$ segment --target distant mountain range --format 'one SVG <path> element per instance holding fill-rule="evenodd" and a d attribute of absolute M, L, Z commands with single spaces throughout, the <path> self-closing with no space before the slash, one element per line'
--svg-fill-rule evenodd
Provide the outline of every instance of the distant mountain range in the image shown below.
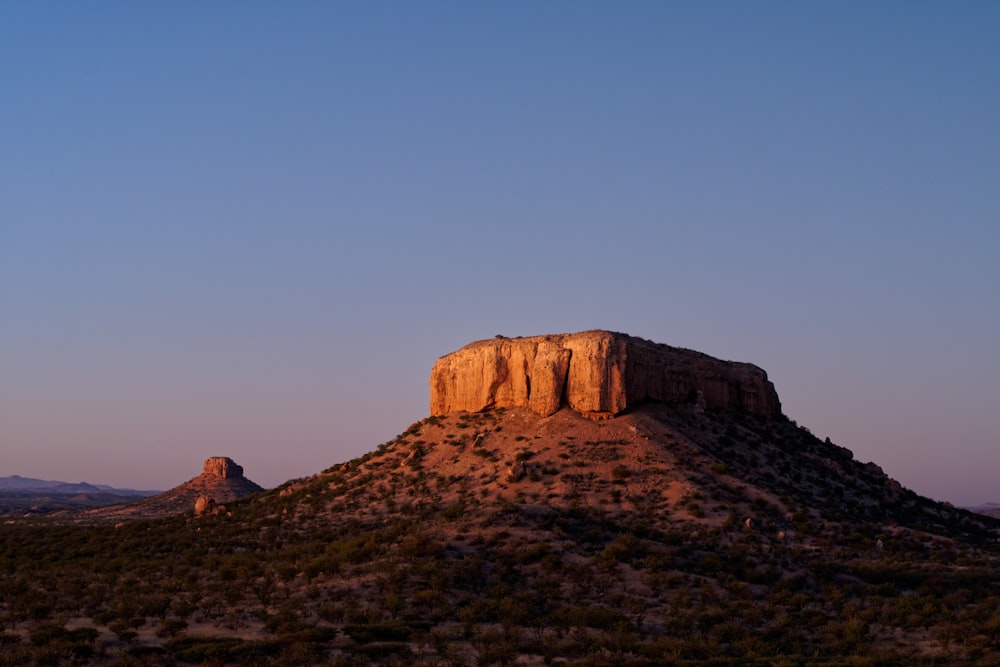
<path fill-rule="evenodd" d="M 966 508 L 971 511 L 1000 519 L 1000 503 L 991 503 L 993 502 Z"/>
<path fill-rule="evenodd" d="M 84 482 L 73 483 L 24 477 L 17 475 L 0 477 L 0 516 L 22 516 L 26 514 L 45 514 L 62 509 L 85 508 L 97 507 L 133 501 L 155 495 L 159 491 L 147 490 L 121 489 L 105 485 L 97 485 Z"/>
<path fill-rule="evenodd" d="M 84 482 L 72 483 L 23 477 L 19 475 L 0 477 L 0 492 L 14 491 L 19 492 L 40 492 L 51 494 L 109 493 L 113 495 L 136 496 L 144 497 L 159 493 L 159 490 L 146 490 L 124 489 L 103 485 L 97 485 Z"/>

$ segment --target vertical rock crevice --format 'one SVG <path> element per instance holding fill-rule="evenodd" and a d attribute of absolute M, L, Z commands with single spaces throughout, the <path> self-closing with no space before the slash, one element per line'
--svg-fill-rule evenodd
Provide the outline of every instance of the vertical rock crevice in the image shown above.
<path fill-rule="evenodd" d="M 565 406 L 592 418 L 610 418 L 641 401 L 672 403 L 689 402 L 690 396 L 700 395 L 707 408 L 739 411 L 769 418 L 781 415 L 780 401 L 765 372 L 752 364 L 719 360 L 698 352 L 656 343 L 610 331 L 590 331 L 573 334 L 562 334 L 511 339 L 501 338 L 475 342 L 437 360 L 430 377 L 430 409 L 432 416 L 460 410 L 476 412 L 499 407 L 527 407 L 541 415 L 550 415 Z"/>

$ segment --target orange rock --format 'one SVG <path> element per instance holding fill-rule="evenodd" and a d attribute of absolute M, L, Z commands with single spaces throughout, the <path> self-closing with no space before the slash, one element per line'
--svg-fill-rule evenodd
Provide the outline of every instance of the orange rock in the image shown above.
<path fill-rule="evenodd" d="M 502 407 L 528 407 L 539 415 L 550 415 L 565 406 L 591 418 L 609 418 L 642 401 L 698 404 L 707 409 L 735 410 L 770 418 L 781 414 L 780 401 L 764 370 L 751 364 L 719 360 L 704 354 L 609 331 L 590 331 L 573 334 L 561 334 L 520 338 L 498 338 L 475 342 L 437 360 L 430 377 L 430 411 L 433 416 L 461 410 L 475 412 Z"/>

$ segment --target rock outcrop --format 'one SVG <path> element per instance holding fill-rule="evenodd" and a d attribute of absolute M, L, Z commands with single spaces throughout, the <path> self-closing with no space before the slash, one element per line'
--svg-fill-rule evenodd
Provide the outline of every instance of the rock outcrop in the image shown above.
<path fill-rule="evenodd" d="M 206 496 L 199 496 L 195 503 L 194 508 L 195 516 L 197 517 L 214 512 L 217 506 L 216 502 L 212 499 Z"/>
<path fill-rule="evenodd" d="M 261 486 L 243 476 L 243 468 L 228 457 L 210 457 L 204 462 L 201 474 L 168 491 L 133 502 L 94 509 L 74 515 L 82 522 L 117 522 L 144 519 L 160 518 L 183 513 L 193 509 L 197 517 L 225 512 L 225 504 L 264 490 Z"/>
<path fill-rule="evenodd" d="M 502 407 L 527 407 L 541 415 L 550 415 L 565 406 L 591 418 L 610 418 L 643 401 L 697 404 L 705 408 L 739 411 L 767 418 L 778 417 L 782 411 L 776 391 L 763 370 L 753 364 L 720 360 L 704 354 L 609 331 L 590 331 L 573 334 L 561 334 L 520 338 L 498 338 L 474 342 L 436 361 L 430 377 L 430 411 L 433 416 L 461 410 L 475 412 Z"/>
<path fill-rule="evenodd" d="M 210 457 L 204 462 L 202 474 L 209 477 L 215 477 L 223 479 L 243 479 L 243 468 L 227 457 Z"/>

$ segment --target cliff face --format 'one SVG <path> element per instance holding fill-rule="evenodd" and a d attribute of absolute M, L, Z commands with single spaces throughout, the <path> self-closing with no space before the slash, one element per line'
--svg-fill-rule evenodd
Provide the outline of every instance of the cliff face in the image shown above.
<path fill-rule="evenodd" d="M 591 331 L 574 334 L 562 334 L 513 339 L 499 338 L 475 342 L 437 360 L 430 377 L 430 413 L 435 416 L 461 410 L 476 412 L 499 407 L 528 407 L 540 415 L 551 415 L 564 405 L 593 418 L 609 418 L 640 402 L 698 403 L 707 408 L 733 410 L 769 418 L 781 415 L 780 401 L 765 372 L 752 364 L 723 361 L 695 351 L 672 347 L 609 331 Z"/>
<path fill-rule="evenodd" d="M 215 477 L 223 479 L 243 479 L 243 468 L 228 457 L 210 457 L 204 462 L 202 475 L 208 477 Z"/>

